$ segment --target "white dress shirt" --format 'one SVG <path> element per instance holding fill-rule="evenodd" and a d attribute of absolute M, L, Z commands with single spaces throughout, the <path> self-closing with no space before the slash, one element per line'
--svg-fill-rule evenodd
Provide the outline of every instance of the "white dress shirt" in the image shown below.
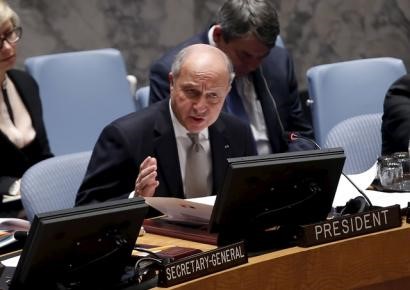
<path fill-rule="evenodd" d="M 3 95 L 2 90 L 0 90 L 0 129 L 7 137 L 17 147 L 21 149 L 34 140 L 36 133 L 33 127 L 31 118 L 12 81 L 6 75 L 4 81 L 2 85 L 2 89 L 6 91 L 9 101 L 11 109 L 13 113 L 14 123 L 11 119 Z"/>
<path fill-rule="evenodd" d="M 170 113 L 175 135 L 176 139 L 180 167 L 179 170 L 180 170 L 184 187 L 184 193 L 185 191 L 185 173 L 187 150 L 191 146 L 192 142 L 186 134 L 190 132 L 178 121 L 171 107 L 171 102 L 169 102 Z M 207 128 L 199 132 L 199 142 L 203 147 L 207 155 L 207 172 L 203 172 L 204 178 L 207 177 L 208 181 L 212 189 L 212 164 L 211 153 L 208 128 Z"/>

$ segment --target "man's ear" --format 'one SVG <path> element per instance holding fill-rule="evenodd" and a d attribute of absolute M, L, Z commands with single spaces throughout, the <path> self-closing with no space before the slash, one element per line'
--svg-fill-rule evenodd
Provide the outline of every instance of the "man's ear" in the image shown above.
<path fill-rule="evenodd" d="M 174 80 L 172 72 L 171 71 L 168 75 L 168 78 L 170 86 L 170 90 L 172 90 L 174 86 Z"/>
<path fill-rule="evenodd" d="M 212 36 L 214 41 L 217 45 L 218 47 L 218 45 L 222 40 L 223 42 L 222 31 L 222 27 L 218 24 L 214 26 L 214 28 Z"/>

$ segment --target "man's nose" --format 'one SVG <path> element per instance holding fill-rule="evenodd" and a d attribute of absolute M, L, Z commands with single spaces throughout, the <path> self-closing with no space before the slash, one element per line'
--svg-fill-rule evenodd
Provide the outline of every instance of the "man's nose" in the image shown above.
<path fill-rule="evenodd" d="M 198 110 L 200 110 L 206 108 L 207 102 L 206 96 L 205 95 L 201 95 L 200 97 L 195 100 L 194 104 L 194 108 Z"/>

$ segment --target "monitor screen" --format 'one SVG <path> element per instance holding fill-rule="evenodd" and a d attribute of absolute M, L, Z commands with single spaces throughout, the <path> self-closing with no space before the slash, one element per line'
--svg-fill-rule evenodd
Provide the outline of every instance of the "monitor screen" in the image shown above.
<path fill-rule="evenodd" d="M 234 158 L 228 159 L 228 167 L 222 188 L 217 195 L 210 222 L 210 231 L 219 233 L 218 244 L 226 244 L 241 239 L 265 239 L 268 233 L 276 239 L 282 235 L 272 234 L 282 232 L 285 240 L 293 236 L 298 225 L 313 223 L 324 220 L 330 212 L 333 200 L 344 163 L 345 157 L 342 148 L 328 149 L 275 154 L 260 156 Z"/>
<path fill-rule="evenodd" d="M 139 231 L 148 208 L 143 199 L 135 198 L 123 200 L 112 201 L 86 206 L 40 214 L 34 218 L 32 225 L 11 283 L 10 289 L 59 289 L 75 289 L 80 288 L 99 289 L 98 285 L 113 285 L 120 282 L 131 262 L 131 256 Z"/>

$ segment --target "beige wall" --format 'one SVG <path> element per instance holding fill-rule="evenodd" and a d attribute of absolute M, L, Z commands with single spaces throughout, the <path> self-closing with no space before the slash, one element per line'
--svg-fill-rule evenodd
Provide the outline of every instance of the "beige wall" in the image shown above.
<path fill-rule="evenodd" d="M 223 0 L 92 0 L 38 0 L 34 1 L 20 0 L 9 0 L 10 5 L 15 8 L 22 19 L 24 30 L 24 36 L 20 44 L 19 62 L 17 66 L 21 67 L 25 58 L 31 56 L 59 52 L 110 47 L 118 48 L 123 52 L 129 73 L 135 74 L 139 80 L 139 86 L 147 83 L 149 65 L 165 50 L 194 33 L 201 31 Z M 312 65 L 367 57 L 388 56 L 402 58 L 409 68 L 410 61 L 410 1 L 402 0 L 275 0 L 279 11 L 282 29 L 281 35 L 294 57 L 297 74 L 301 89 L 305 88 L 305 72 Z"/>

